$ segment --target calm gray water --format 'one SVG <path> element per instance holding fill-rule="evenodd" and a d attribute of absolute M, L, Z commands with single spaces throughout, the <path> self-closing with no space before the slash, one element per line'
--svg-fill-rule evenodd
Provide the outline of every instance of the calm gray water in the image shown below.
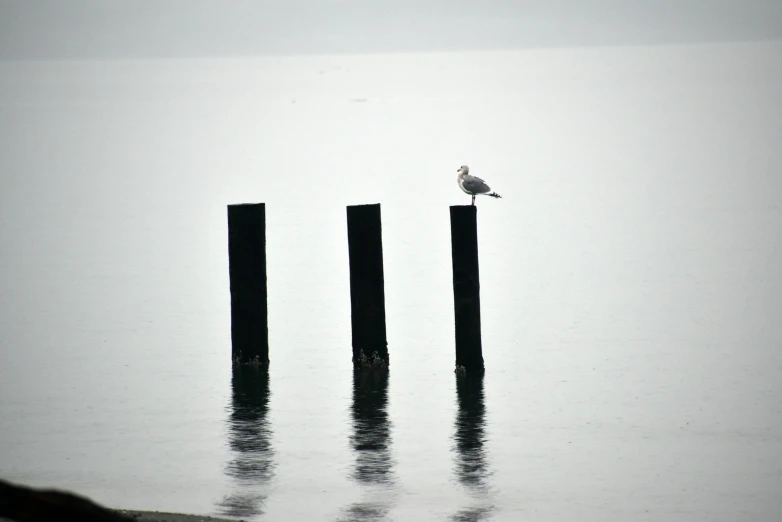
<path fill-rule="evenodd" d="M 480 53 L 208 60 L 0 62 L 0 477 L 26 484 L 69 488 L 116 507 L 224 515 L 256 520 L 654 520 L 765 521 L 782 519 L 782 141 L 782 43 L 764 43 Z M 226 204 L 266 202 L 271 373 L 231 370 Z M 345 205 L 382 203 L 390 372 L 387 378 L 352 373 Z M 448 205 L 469 203 L 456 186 L 456 168 L 465 163 L 504 197 L 478 200 L 485 379 L 457 380 L 455 375 Z"/>

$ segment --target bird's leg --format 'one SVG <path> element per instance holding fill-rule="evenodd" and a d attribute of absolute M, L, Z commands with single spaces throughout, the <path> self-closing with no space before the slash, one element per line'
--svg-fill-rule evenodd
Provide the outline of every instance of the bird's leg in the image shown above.
<path fill-rule="evenodd" d="M 472 198 L 472 206 L 474 206 L 475 202 L 475 197 L 476 197 L 473 193 Z"/>

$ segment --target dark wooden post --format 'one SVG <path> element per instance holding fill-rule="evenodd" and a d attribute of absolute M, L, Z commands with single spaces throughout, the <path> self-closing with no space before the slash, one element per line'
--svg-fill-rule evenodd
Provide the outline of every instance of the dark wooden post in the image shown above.
<path fill-rule="evenodd" d="M 388 365 L 389 361 L 386 334 L 384 292 L 384 282 L 380 204 L 347 206 L 347 215 L 350 277 L 353 365 Z"/>
<path fill-rule="evenodd" d="M 228 205 L 229 250 L 229 267 L 231 302 L 231 318 L 232 356 L 234 363 L 244 364 L 251 363 L 265 366 L 269 364 L 268 349 L 267 299 L 265 236 L 265 203 L 256 204 Z"/>
<path fill-rule="evenodd" d="M 480 313 L 480 293 L 477 230 L 477 207 L 469 204 L 450 207 L 455 323 L 456 359 L 457 369 L 472 372 L 484 372 L 484 363 L 482 355 Z"/>

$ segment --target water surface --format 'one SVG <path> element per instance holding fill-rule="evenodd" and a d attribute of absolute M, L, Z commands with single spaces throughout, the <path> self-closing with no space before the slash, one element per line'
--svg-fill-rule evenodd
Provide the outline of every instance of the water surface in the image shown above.
<path fill-rule="evenodd" d="M 0 70 L 0 476 L 32 485 L 67 487 L 114 507 L 228 515 L 253 520 L 777 520 L 782 514 L 782 329 L 778 318 L 782 303 L 782 148 L 782 48 L 773 43 L 476 53 L 212 60 L 4 62 Z M 226 204 L 266 202 L 271 371 L 231 370 Z M 354 374 L 351 363 L 346 204 L 382 203 L 390 374 Z M 504 198 L 478 201 L 485 378 L 455 376 L 448 206 L 470 202 L 456 187 L 456 168 L 466 163 Z"/>

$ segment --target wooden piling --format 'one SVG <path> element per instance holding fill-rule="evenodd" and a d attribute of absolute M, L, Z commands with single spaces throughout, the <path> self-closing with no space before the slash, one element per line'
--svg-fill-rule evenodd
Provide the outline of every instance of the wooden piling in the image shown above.
<path fill-rule="evenodd" d="M 456 363 L 457 370 L 464 370 L 468 372 L 484 372 L 484 363 L 482 353 L 480 311 L 480 293 L 477 230 L 477 207 L 470 205 L 459 205 L 450 207 L 455 322 Z"/>
<path fill-rule="evenodd" d="M 370 364 L 375 366 L 389 363 L 386 333 L 384 293 L 384 282 L 380 204 L 347 206 L 347 218 L 349 253 L 353 360 L 354 365 L 363 366 Z"/>
<path fill-rule="evenodd" d="M 231 320 L 232 356 L 234 363 L 243 364 L 249 363 L 267 366 L 269 362 L 268 350 L 267 296 L 265 237 L 265 203 L 237 204 L 228 206 L 229 252 L 229 268 L 231 303 Z"/>

